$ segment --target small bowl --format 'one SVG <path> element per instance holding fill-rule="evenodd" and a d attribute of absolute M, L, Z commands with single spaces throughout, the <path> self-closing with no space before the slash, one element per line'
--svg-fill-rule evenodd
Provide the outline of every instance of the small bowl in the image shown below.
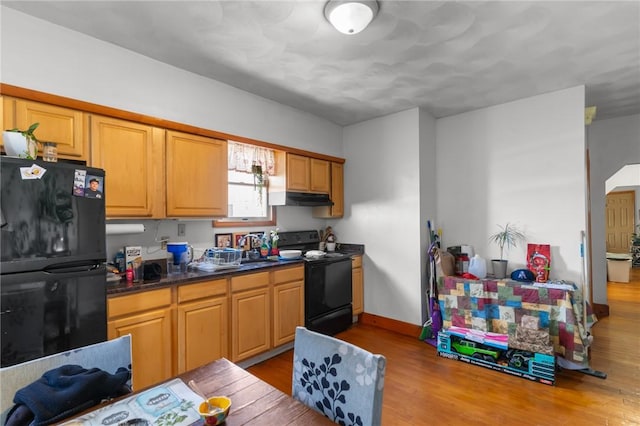
<path fill-rule="evenodd" d="M 300 250 L 281 250 L 280 249 L 279 254 L 282 259 L 296 259 L 300 257 L 302 253 Z"/>
<path fill-rule="evenodd" d="M 209 403 L 214 407 L 218 407 L 222 409 L 222 411 L 215 413 L 210 413 L 206 402 L 202 402 L 199 406 L 198 410 L 205 424 L 214 426 L 222 424 L 226 419 L 229 413 L 231 405 L 231 401 L 230 398 L 223 396 L 214 396 L 208 399 Z"/>

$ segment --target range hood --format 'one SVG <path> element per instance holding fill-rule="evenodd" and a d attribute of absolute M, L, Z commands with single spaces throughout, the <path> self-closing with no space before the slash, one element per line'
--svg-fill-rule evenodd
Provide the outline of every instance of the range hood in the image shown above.
<path fill-rule="evenodd" d="M 275 206 L 309 206 L 313 207 L 318 206 L 331 206 L 335 203 L 332 202 L 327 194 L 308 193 L 298 192 L 276 192 L 274 193 L 269 193 L 269 204 Z"/>

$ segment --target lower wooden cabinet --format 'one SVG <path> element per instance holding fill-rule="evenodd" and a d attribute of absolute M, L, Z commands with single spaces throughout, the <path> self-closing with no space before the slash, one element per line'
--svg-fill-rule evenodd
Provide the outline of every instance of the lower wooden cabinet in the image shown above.
<path fill-rule="evenodd" d="M 260 272 L 231 278 L 231 318 L 232 361 L 236 362 L 267 351 L 271 348 L 270 326 L 271 322 L 270 297 L 270 277 L 269 272 Z"/>
<path fill-rule="evenodd" d="M 299 265 L 291 267 L 279 268 L 269 272 L 263 272 L 245 275 L 231 278 L 232 322 L 231 330 L 232 338 L 232 361 L 237 362 L 265 352 L 294 340 L 296 327 L 304 324 L 304 266 Z"/>
<path fill-rule="evenodd" d="M 138 389 L 159 383 L 173 376 L 198 367 L 222 357 L 229 358 L 235 362 L 244 360 L 263 353 L 294 340 L 296 326 L 304 324 L 304 265 L 273 267 L 269 270 L 180 285 L 130 294 L 110 296 L 107 300 L 108 312 L 108 338 L 113 339 L 130 333 L 132 337 L 132 359 L 133 385 Z"/>
<path fill-rule="evenodd" d="M 294 340 L 296 327 L 300 325 L 304 325 L 304 266 L 300 266 L 274 271 L 273 274 L 273 348 Z"/>
<path fill-rule="evenodd" d="M 353 315 L 357 315 L 364 312 L 364 283 L 363 279 L 362 256 L 354 256 L 352 259 L 352 305 Z"/>
<path fill-rule="evenodd" d="M 206 364 L 222 357 L 228 357 L 228 312 L 227 279 L 212 280 L 178 287 L 177 326 L 177 358 L 179 374 Z"/>
<path fill-rule="evenodd" d="M 167 288 L 108 299 L 108 338 L 113 339 L 124 335 L 131 334 L 132 354 L 132 382 L 134 389 L 140 389 L 160 382 L 173 375 L 173 347 L 171 289 Z"/>

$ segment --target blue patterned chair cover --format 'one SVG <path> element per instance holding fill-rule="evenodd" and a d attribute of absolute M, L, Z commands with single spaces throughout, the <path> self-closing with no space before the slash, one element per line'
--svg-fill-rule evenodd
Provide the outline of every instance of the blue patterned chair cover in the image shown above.
<path fill-rule="evenodd" d="M 371 353 L 356 346 L 333 337 L 310 331 L 303 327 L 297 327 L 294 346 L 292 393 L 293 397 L 324 415 L 336 423 L 342 425 L 359 425 L 364 426 L 381 424 L 382 401 L 386 360 L 384 356 Z"/>

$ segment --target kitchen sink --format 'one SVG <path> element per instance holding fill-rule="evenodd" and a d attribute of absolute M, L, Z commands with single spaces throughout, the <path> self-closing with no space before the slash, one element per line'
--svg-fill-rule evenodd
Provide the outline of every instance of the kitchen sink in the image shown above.
<path fill-rule="evenodd" d="M 242 258 L 241 260 L 241 264 L 250 264 L 257 263 L 272 262 L 276 262 L 279 260 L 278 259 L 258 258 L 254 259 L 246 258 Z"/>

